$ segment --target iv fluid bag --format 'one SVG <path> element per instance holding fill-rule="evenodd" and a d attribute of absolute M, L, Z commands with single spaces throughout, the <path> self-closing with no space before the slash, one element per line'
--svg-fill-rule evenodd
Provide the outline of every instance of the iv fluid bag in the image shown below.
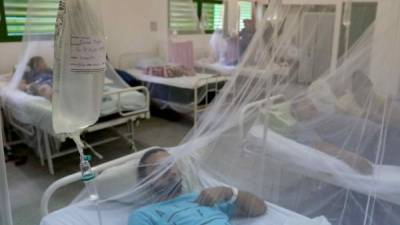
<path fill-rule="evenodd" d="M 56 133 L 71 133 L 78 132 L 96 122 L 100 114 L 100 107 L 103 91 L 105 68 L 106 70 L 106 55 L 104 45 L 104 33 L 101 14 L 101 9 L 98 0 L 61 0 L 56 24 L 55 43 L 54 78 L 53 91 L 53 128 Z"/>

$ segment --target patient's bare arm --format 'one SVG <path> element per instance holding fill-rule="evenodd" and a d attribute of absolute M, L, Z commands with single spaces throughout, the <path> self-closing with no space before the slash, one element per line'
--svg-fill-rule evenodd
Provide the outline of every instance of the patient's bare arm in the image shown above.
<path fill-rule="evenodd" d="M 18 88 L 23 91 L 26 91 L 27 89 L 28 83 L 27 85 L 26 79 L 25 81 L 24 79 L 20 81 Z"/>
<path fill-rule="evenodd" d="M 40 97 L 41 96 L 44 97 L 50 101 L 52 101 L 52 97 L 53 93 L 52 87 L 46 84 L 45 85 L 41 85 L 38 89 L 38 93 Z"/>
<path fill-rule="evenodd" d="M 365 158 L 357 154 L 350 151 L 338 148 L 334 145 L 329 143 L 322 142 L 320 143 L 315 145 L 314 147 L 319 150 L 327 154 L 337 158 L 341 160 L 346 163 L 360 173 L 366 175 L 372 174 L 373 170 L 373 167 L 371 162 Z"/>
<path fill-rule="evenodd" d="M 236 201 L 236 207 L 237 207 L 234 213 L 234 216 L 241 217 L 253 217 L 260 216 L 265 214 L 267 209 L 267 206 L 264 201 L 259 198 L 253 194 L 248 192 L 243 191 L 239 191 L 238 197 Z"/>
<path fill-rule="evenodd" d="M 248 192 L 243 191 L 239 191 L 235 205 L 236 207 L 234 213 L 234 217 L 254 217 L 264 215 L 267 209 L 265 202 L 253 194 Z M 228 201 L 232 198 L 233 192 L 231 188 L 227 187 L 215 187 L 213 188 L 209 188 L 202 191 L 197 201 L 201 205 L 211 206 L 217 203 L 222 202 Z"/>

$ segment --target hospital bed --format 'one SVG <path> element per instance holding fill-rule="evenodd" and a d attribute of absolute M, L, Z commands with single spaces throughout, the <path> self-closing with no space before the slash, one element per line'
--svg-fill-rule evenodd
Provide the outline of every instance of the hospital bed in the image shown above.
<path fill-rule="evenodd" d="M 273 106 L 276 103 L 282 102 L 284 96 L 275 96 L 250 103 L 241 109 L 240 115 L 239 130 L 243 139 L 246 140 L 243 146 L 243 152 L 250 154 L 267 154 L 267 159 L 282 161 L 286 165 L 285 169 L 304 176 L 366 195 L 372 195 L 385 201 L 400 205 L 400 179 L 398 175 L 400 172 L 400 167 L 391 165 L 373 165 L 373 170 L 372 174 L 368 175 L 361 174 L 342 161 L 312 148 L 312 147 L 299 143 L 277 132 L 272 129 L 268 129 L 268 124 L 272 122 L 267 119 L 258 123 L 248 125 L 245 119 L 247 114 L 256 110 L 265 115 L 265 108 Z M 257 148 L 257 144 L 253 144 L 258 142 L 258 146 L 263 146 L 269 150 L 264 152 L 263 148 Z M 319 165 L 319 169 L 311 168 L 310 165 Z M 322 159 L 325 163 L 320 163 Z"/>
<path fill-rule="evenodd" d="M 33 96 L 19 90 L 15 90 L 6 98 L 2 100 L 2 107 L 7 123 L 20 134 L 28 138 L 24 142 L 31 141 L 35 143 L 26 143 L 34 146 L 43 166 L 46 159 L 50 174 L 54 174 L 54 170 L 53 159 L 76 152 L 75 148 L 60 150 L 60 146 L 67 138 L 65 135 L 55 134 L 52 125 L 52 103 L 40 96 Z M 150 118 L 149 107 L 150 103 L 148 90 L 142 86 L 138 87 L 118 88 L 112 85 L 110 79 L 105 79 L 105 84 L 104 93 L 101 106 L 101 116 L 97 123 L 83 130 L 82 134 L 94 132 L 108 128 L 112 128 L 117 135 L 96 142 L 88 143 L 84 141 L 85 147 L 93 152 L 101 158 L 100 154 L 96 153 L 93 147 L 122 138 L 128 142 L 135 151 L 134 134 L 134 126 L 138 119 Z M 115 127 L 120 125 L 127 125 L 128 129 L 128 134 L 118 131 Z M 1 91 L 7 85 L 7 75 L 3 75 L 1 81 Z M 12 77 L 9 73 L 8 77 Z"/>
<path fill-rule="evenodd" d="M 172 78 L 166 78 L 148 75 L 144 74 L 142 70 L 134 68 L 138 60 L 145 57 L 154 57 L 155 54 L 149 53 L 125 53 L 120 58 L 119 67 L 127 72 L 149 89 L 152 100 L 163 108 L 169 107 L 178 112 L 183 113 L 193 113 L 194 123 L 196 124 L 199 114 L 206 109 L 213 99 L 221 90 L 229 77 L 226 75 L 202 73 L 197 73 L 193 76 L 187 76 Z"/>
<path fill-rule="evenodd" d="M 234 72 L 236 68 L 236 65 L 224 65 L 218 62 L 211 62 L 210 60 L 206 59 L 200 59 L 195 62 L 195 66 L 194 64 L 196 70 L 203 73 L 208 73 L 224 75 L 232 75 Z"/>
<path fill-rule="evenodd" d="M 265 74 L 270 71 L 273 71 L 272 75 L 274 80 L 282 80 L 289 77 L 291 73 L 292 68 L 287 64 L 272 63 L 268 66 L 269 70 L 264 69 L 266 68 L 261 69 L 251 66 L 247 66 L 240 69 L 240 74 L 242 75 L 251 74 L 255 74 L 260 75 Z M 233 75 L 238 65 L 224 65 L 218 62 L 212 62 L 208 59 L 200 59 L 195 62 L 195 68 L 198 72 L 203 73 L 208 73 L 228 76 Z"/>
<path fill-rule="evenodd" d="M 59 180 L 52 184 L 46 191 L 43 196 L 41 203 L 42 220 L 41 225 L 91 225 L 98 224 L 97 212 L 94 207 L 88 207 L 87 202 L 84 201 L 53 212 L 49 214 L 49 206 L 50 200 L 56 191 L 63 187 L 80 181 L 81 173 L 76 173 Z M 137 164 L 143 153 L 151 149 L 147 149 L 94 167 L 93 170 L 98 174 L 97 183 L 108 184 L 109 188 L 98 185 L 100 198 L 105 198 L 113 196 L 113 194 L 118 194 L 130 188 L 135 184 L 137 176 L 135 173 Z M 268 206 L 268 213 L 261 217 L 255 218 L 236 219 L 231 222 L 235 225 L 277 225 L 331 225 L 324 216 L 317 217 L 312 219 L 274 204 L 267 202 Z M 131 207 L 118 207 L 118 204 L 113 207 L 103 207 L 107 210 L 100 211 L 103 220 L 103 224 L 114 225 L 127 224 L 129 215 L 135 207 L 133 203 Z M 102 195 L 103 188 L 114 192 Z M 215 184 L 216 180 L 203 180 L 202 182 Z"/>

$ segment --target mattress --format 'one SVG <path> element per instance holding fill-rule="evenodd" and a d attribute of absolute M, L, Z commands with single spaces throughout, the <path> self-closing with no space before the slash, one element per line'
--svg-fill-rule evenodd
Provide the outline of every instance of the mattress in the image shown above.
<path fill-rule="evenodd" d="M 181 113 L 191 113 L 195 104 L 200 105 L 205 104 L 204 99 L 208 96 L 208 104 L 216 96 L 216 90 L 222 89 L 227 79 L 226 77 L 209 74 L 203 74 L 199 73 L 195 76 L 172 78 L 165 78 L 147 75 L 143 74 L 142 70 L 134 69 L 127 70 L 135 79 L 145 84 L 149 91 L 152 99 L 161 109 L 170 108 Z M 195 88 L 197 91 L 197 102 L 194 103 L 195 97 Z"/>
<path fill-rule="evenodd" d="M 223 82 L 227 80 L 227 78 L 222 76 L 217 77 L 213 74 L 202 73 L 198 73 L 194 76 L 189 76 L 170 78 L 166 78 L 148 75 L 144 74 L 142 70 L 136 69 L 128 69 L 127 72 L 131 74 L 134 78 L 143 82 L 164 85 L 169 86 L 186 89 L 193 89 L 197 87 L 205 85 L 210 83 Z M 214 78 L 212 79 L 204 80 L 208 78 Z"/>
<path fill-rule="evenodd" d="M 274 76 L 283 77 L 289 76 L 290 72 L 290 66 L 286 64 L 283 64 L 273 63 L 267 67 L 270 69 L 268 70 L 265 68 L 260 69 L 255 67 L 251 66 L 244 67 L 240 69 L 240 74 L 243 75 L 249 75 L 247 74 L 254 75 L 261 75 L 270 73 L 271 70 Z M 206 72 L 215 73 L 223 75 L 233 75 L 237 66 L 233 66 L 223 65 L 219 63 L 212 63 L 205 61 L 200 60 L 195 63 L 196 68 L 200 71 L 204 68 Z"/>
<path fill-rule="evenodd" d="M 372 192 L 376 194 L 378 198 L 400 205 L 400 180 L 398 174 L 400 174 L 400 167 L 391 165 L 373 165 L 373 173 L 369 175 L 364 175 L 357 172 L 344 162 L 313 148 L 299 143 L 268 129 L 266 143 L 268 150 L 267 154 L 272 158 L 279 160 L 293 166 L 292 170 L 310 177 L 316 179 L 368 195 Z M 264 133 L 262 125 L 254 125 L 249 132 L 249 137 L 252 143 L 261 142 Z M 246 151 L 261 151 L 254 145 L 246 147 Z M 314 165 L 319 165 L 318 172 L 314 167 Z M 331 171 L 337 171 L 334 173 Z"/>
<path fill-rule="evenodd" d="M 38 127 L 48 132 L 48 133 L 53 134 L 52 121 L 52 103 L 40 96 L 33 96 L 21 91 L 14 91 L 11 96 L 7 97 L 5 101 L 5 106 L 7 109 L 16 120 L 20 122 Z M 146 105 L 146 100 L 144 94 L 135 91 L 122 94 L 120 101 L 122 110 L 133 111 L 143 109 Z M 107 116 L 118 112 L 118 96 L 105 96 L 101 106 L 101 116 Z M 120 89 L 105 85 L 105 92 L 115 91 Z"/>
<path fill-rule="evenodd" d="M 232 225 L 331 225 L 323 216 L 312 219 L 306 217 L 273 204 L 267 202 L 268 208 L 268 212 L 263 216 L 256 218 L 252 218 L 236 219 L 232 221 Z M 44 217 L 41 222 L 41 225 L 95 225 L 99 224 L 97 213 L 94 206 L 86 206 L 84 202 L 79 204 L 70 206 L 54 212 Z M 128 218 L 133 209 L 131 206 L 117 205 L 117 203 L 111 204 L 110 205 L 101 207 L 101 217 L 104 225 L 115 225 L 128 224 Z"/>
<path fill-rule="evenodd" d="M 204 60 L 199 60 L 195 62 L 195 66 L 199 71 L 203 71 L 203 69 L 207 72 L 225 75 L 231 75 L 234 71 L 236 67 L 237 66 L 234 66 L 224 65 L 217 62 L 211 63 Z"/>

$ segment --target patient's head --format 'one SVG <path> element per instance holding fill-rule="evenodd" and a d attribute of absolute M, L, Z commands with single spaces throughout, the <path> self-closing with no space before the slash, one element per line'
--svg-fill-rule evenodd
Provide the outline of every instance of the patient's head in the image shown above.
<path fill-rule="evenodd" d="M 44 71 L 48 69 L 47 65 L 43 57 L 39 56 L 34 56 L 29 60 L 28 65 L 33 72 L 40 72 Z"/>
<path fill-rule="evenodd" d="M 361 71 L 357 70 L 352 74 L 351 79 L 351 91 L 355 99 L 358 104 L 363 105 L 365 100 L 369 98 L 367 97 L 372 93 L 373 89 L 373 84 L 369 77 L 366 75 Z"/>
<path fill-rule="evenodd" d="M 307 97 L 301 97 L 303 98 L 293 101 L 291 104 L 290 110 L 293 117 L 294 117 L 299 121 L 306 121 L 310 120 L 319 114 L 318 110 L 312 101 L 312 100 Z"/>
<path fill-rule="evenodd" d="M 253 20 L 251 19 L 245 19 L 243 20 L 244 28 L 246 29 L 253 32 L 255 31 L 255 25 Z"/>
<path fill-rule="evenodd" d="M 150 182 L 150 189 L 156 194 L 163 198 L 169 198 L 174 197 L 182 193 L 182 180 L 178 168 L 175 163 L 171 165 L 170 160 L 171 160 L 171 156 L 165 149 L 157 148 L 148 151 L 144 154 L 139 162 L 138 171 L 138 176 L 141 181 L 147 177 L 150 181 L 158 176 L 157 172 L 162 173 L 161 176 L 154 181 Z"/>

